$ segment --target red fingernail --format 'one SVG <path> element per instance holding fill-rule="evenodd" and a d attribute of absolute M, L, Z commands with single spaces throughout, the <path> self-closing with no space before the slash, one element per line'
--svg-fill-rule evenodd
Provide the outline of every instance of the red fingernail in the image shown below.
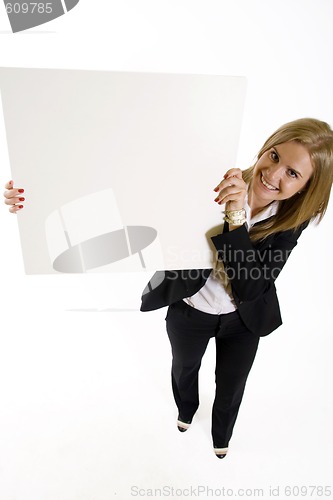
<path fill-rule="evenodd" d="M 24 191 L 24 189 L 18 189 L 19 194 L 20 193 L 23 193 Z"/>
<path fill-rule="evenodd" d="M 217 202 L 219 198 L 218 196 L 216 199 L 213 200 L 216 202 Z"/>
<path fill-rule="evenodd" d="M 222 201 L 220 201 L 217 203 L 221 205 L 222 203 Z"/>
<path fill-rule="evenodd" d="M 220 189 L 217 187 L 213 190 L 216 192 Z"/>
<path fill-rule="evenodd" d="M 19 205 L 18 208 L 21 209 L 23 208 L 23 205 Z"/>
<path fill-rule="evenodd" d="M 19 200 L 20 201 L 25 201 L 25 198 L 24 197 L 20 197 Z"/>

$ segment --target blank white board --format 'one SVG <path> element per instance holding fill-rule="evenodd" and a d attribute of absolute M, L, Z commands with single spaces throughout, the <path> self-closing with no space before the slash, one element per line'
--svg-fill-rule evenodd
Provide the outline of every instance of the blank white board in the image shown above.
<path fill-rule="evenodd" d="M 226 170 L 234 166 L 243 110 L 246 83 L 245 78 L 207 75 L 109 72 L 66 70 L 1 68 L 0 83 L 3 112 L 12 176 L 16 183 L 25 188 L 26 205 L 19 217 L 19 227 L 26 273 L 64 273 L 204 268 L 212 266 L 211 244 L 206 232 L 222 224 L 222 208 L 214 203 L 215 194 L 212 190 L 222 178 Z"/>

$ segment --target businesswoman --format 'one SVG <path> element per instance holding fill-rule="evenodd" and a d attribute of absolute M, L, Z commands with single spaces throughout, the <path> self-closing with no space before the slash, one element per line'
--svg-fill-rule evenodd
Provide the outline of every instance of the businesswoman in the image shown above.
<path fill-rule="evenodd" d="M 321 222 L 327 208 L 333 177 L 333 133 L 327 123 L 314 119 L 301 119 L 283 125 L 269 137 L 259 152 L 255 165 L 242 172 L 236 168 L 230 169 L 215 189 L 216 195 L 215 202 L 225 206 L 223 230 L 211 238 L 216 251 L 216 261 L 212 269 L 203 269 L 157 272 L 143 291 L 141 310 L 148 311 L 169 305 L 166 319 L 167 331 L 172 349 L 172 388 L 178 411 L 177 427 L 182 432 L 187 430 L 199 405 L 198 374 L 202 358 L 210 338 L 214 337 L 216 344 L 216 391 L 212 414 L 212 432 L 214 452 L 219 459 L 226 456 L 249 372 L 253 363 L 261 336 L 268 335 L 282 324 L 278 300 L 274 283 L 302 232 L 311 221 Z M 13 214 L 23 209 L 23 191 L 15 188 L 12 183 L 6 183 L 5 202 Z"/>
<path fill-rule="evenodd" d="M 146 311 L 169 305 L 166 320 L 167 331 L 172 349 L 172 385 L 174 397 L 179 412 L 177 424 L 180 431 L 187 431 L 199 405 L 198 384 L 198 374 L 202 358 L 210 338 L 214 337 L 216 344 L 216 391 L 212 414 L 212 433 L 214 450 L 217 457 L 222 459 L 226 456 L 249 372 L 253 363 L 261 336 L 268 335 L 282 324 L 278 300 L 274 283 L 302 232 L 311 221 L 321 222 L 327 208 L 333 177 L 333 133 L 328 124 L 315 119 L 301 119 L 283 125 L 269 137 L 259 152 L 255 165 L 242 172 L 236 168 L 230 169 L 215 189 L 217 195 L 214 202 L 225 205 L 223 230 L 211 238 L 216 252 L 216 263 L 213 269 L 157 272 L 143 291 L 141 311 Z"/>

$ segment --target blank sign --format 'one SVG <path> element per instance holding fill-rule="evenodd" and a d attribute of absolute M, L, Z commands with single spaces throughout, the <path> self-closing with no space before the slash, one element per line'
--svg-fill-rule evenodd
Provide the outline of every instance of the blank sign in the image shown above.
<path fill-rule="evenodd" d="M 26 273 L 137 271 L 210 267 L 212 263 L 211 245 L 207 235 L 213 227 L 220 228 L 222 223 L 222 208 L 214 203 L 215 194 L 213 190 L 228 168 L 234 168 L 245 94 L 245 78 L 216 75 L 167 74 L 2 68 L 0 72 L 0 83 L 5 129 L 13 180 L 25 188 L 26 206 L 18 218 Z"/>

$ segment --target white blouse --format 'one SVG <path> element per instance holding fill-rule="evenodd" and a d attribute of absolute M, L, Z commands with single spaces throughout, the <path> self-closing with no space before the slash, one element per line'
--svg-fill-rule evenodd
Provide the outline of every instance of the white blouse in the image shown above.
<path fill-rule="evenodd" d="M 211 314 L 224 314 L 232 312 L 236 310 L 236 305 L 233 298 L 231 290 L 231 286 L 225 286 L 220 280 L 217 273 L 216 274 L 213 269 L 204 286 L 194 295 L 183 299 L 187 304 L 203 312 Z M 251 218 L 251 210 L 246 196 L 244 209 L 246 209 L 247 229 L 251 228 L 256 223 L 273 216 L 277 211 L 279 203 L 276 201 L 270 204 L 266 209 Z"/>

